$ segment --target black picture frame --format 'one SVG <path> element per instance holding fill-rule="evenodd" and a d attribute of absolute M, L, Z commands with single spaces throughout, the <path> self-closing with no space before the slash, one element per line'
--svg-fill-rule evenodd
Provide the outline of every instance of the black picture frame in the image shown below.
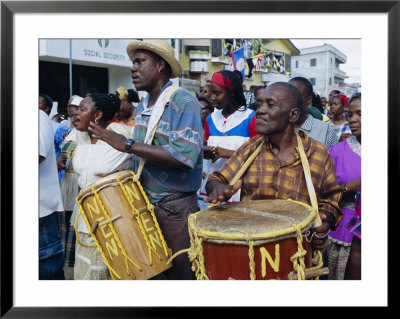
<path fill-rule="evenodd" d="M 18 146 L 13 144 L 13 117 L 10 109 L 13 104 L 13 17 L 15 13 L 115 13 L 131 12 L 157 13 L 177 13 L 184 12 L 207 13 L 252 13 L 256 12 L 277 13 L 388 13 L 388 113 L 388 170 L 388 208 L 394 207 L 395 192 L 399 174 L 399 118 L 399 93 L 400 15 L 400 1 L 284 1 L 277 1 L 98 1 L 94 2 L 88 1 L 1 1 L 1 165 L 1 240 L 0 244 L 1 260 L 1 309 L 0 316 L 6 318 L 143 318 L 172 318 L 196 316 L 207 312 L 213 316 L 226 316 L 226 309 L 210 309 L 195 310 L 184 307 L 156 307 L 152 308 L 132 307 L 115 308 L 111 307 L 57 307 L 53 308 L 41 307 L 33 308 L 13 307 L 13 247 L 11 243 L 13 224 L 12 214 L 13 210 L 13 174 L 14 166 L 13 149 Z M 391 243 L 388 239 L 388 249 L 391 250 Z M 390 306 L 390 297 L 387 304 Z M 394 224 L 389 222 L 389 227 Z M 390 253 L 388 256 L 390 265 Z"/>

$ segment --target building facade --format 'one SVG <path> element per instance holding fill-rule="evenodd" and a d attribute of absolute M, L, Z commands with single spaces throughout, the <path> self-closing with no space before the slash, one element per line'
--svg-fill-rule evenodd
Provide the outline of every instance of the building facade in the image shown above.
<path fill-rule="evenodd" d="M 286 81 L 290 80 L 291 56 L 297 56 L 300 52 L 289 39 L 183 39 L 179 41 L 180 52 L 179 56 L 183 69 L 183 74 L 182 78 L 187 79 L 196 80 L 202 85 L 206 84 L 211 77 L 213 73 L 223 70 L 235 70 L 236 66 L 232 57 L 234 53 L 242 50 L 244 65 L 244 80 L 243 82 L 245 89 L 250 90 L 257 86 L 264 85 L 279 81 Z"/>
<path fill-rule="evenodd" d="M 41 39 L 39 42 L 39 92 L 47 94 L 53 98 L 54 102 L 52 113 L 66 113 L 66 105 L 71 95 L 75 95 L 85 96 L 88 91 L 94 89 L 102 93 L 115 92 L 118 87 L 123 86 L 127 89 L 134 88 L 131 77 L 130 70 L 132 63 L 127 54 L 126 47 L 129 43 L 139 39 Z M 146 92 L 139 92 L 140 97 L 144 96 Z M 177 84 L 179 80 L 174 80 Z M 178 57 L 178 51 L 175 56 Z"/>
<path fill-rule="evenodd" d="M 338 87 L 342 86 L 345 81 L 346 73 L 340 69 L 340 65 L 346 62 L 347 58 L 346 55 L 331 45 L 326 43 L 322 46 L 313 47 L 301 49 L 301 52 L 299 56 L 292 56 L 291 60 L 292 74 L 305 74 L 313 85 L 315 91 L 319 93 L 322 96 L 327 97 L 333 89 L 341 89 Z"/>
<path fill-rule="evenodd" d="M 40 39 L 39 44 L 39 92 L 47 94 L 52 97 L 55 103 L 52 113 L 66 113 L 66 107 L 69 97 L 74 94 L 85 96 L 87 92 L 93 89 L 103 93 L 115 91 L 120 85 L 128 89 L 133 87 L 130 70 L 132 64 L 126 52 L 126 47 L 130 42 L 144 39 Z M 287 39 L 165 39 L 174 47 L 175 56 L 182 66 L 182 76 L 173 80 L 174 84 L 184 87 L 195 93 L 199 93 L 200 87 L 208 82 L 213 73 L 223 70 L 232 70 L 237 69 L 231 54 L 242 51 L 243 59 L 244 88 L 248 90 L 260 85 L 266 85 L 279 81 L 286 81 L 290 79 L 291 58 L 299 54 L 299 50 Z M 140 97 L 144 96 L 146 92 L 139 92 Z"/>

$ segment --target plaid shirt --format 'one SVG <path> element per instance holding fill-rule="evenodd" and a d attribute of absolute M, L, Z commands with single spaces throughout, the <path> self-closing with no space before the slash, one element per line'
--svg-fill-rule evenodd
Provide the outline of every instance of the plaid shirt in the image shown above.
<path fill-rule="evenodd" d="M 286 199 L 290 198 L 311 205 L 299 153 L 296 149 L 292 158 L 285 163 L 281 163 L 272 150 L 270 142 L 267 138 L 259 154 L 242 177 L 241 200 L 282 199 Z M 322 144 L 310 138 L 304 132 L 300 132 L 305 152 L 308 159 L 314 187 L 319 205 L 319 211 L 324 213 L 331 214 L 335 217 L 335 223 L 332 229 L 336 229 L 342 218 L 342 214 L 338 204 L 341 197 L 341 189 L 337 181 L 336 171 L 330 154 Z M 213 180 L 217 180 L 223 183 L 228 184 L 233 178 L 249 156 L 254 152 L 259 144 L 264 140 L 264 136 L 259 135 L 251 139 L 239 148 L 228 160 L 222 168 L 214 172 L 210 176 L 209 181 Z"/>

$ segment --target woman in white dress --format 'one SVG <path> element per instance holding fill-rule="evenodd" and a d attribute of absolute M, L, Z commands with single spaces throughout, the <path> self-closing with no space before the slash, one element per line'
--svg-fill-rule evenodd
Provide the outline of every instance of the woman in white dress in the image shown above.
<path fill-rule="evenodd" d="M 126 125 L 115 123 L 107 125 L 108 121 L 112 119 L 118 111 L 120 107 L 120 100 L 116 94 L 107 94 L 91 93 L 81 101 L 75 119 L 75 126 L 78 131 L 76 135 L 77 145 L 72 162 L 73 168 L 78 175 L 78 183 L 81 190 L 87 187 L 98 180 L 102 177 L 120 170 L 131 169 L 132 165 L 131 160 L 131 154 L 121 152 L 116 150 L 108 144 L 94 137 L 88 130 L 89 122 L 94 122 L 102 126 L 131 138 L 132 131 L 126 129 Z M 79 280 L 87 279 L 94 280 L 107 280 L 112 279 L 109 271 L 93 241 L 89 234 L 88 230 L 81 215 L 77 222 L 77 227 L 78 235 L 75 252 L 74 279 Z M 71 223 L 74 223 L 79 213 L 79 209 L 76 204 L 71 219 Z"/>

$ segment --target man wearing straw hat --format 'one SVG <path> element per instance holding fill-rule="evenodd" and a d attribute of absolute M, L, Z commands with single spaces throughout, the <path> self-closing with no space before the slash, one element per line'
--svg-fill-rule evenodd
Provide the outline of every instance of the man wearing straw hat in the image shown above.
<path fill-rule="evenodd" d="M 206 188 L 208 196 L 204 201 L 215 203 L 227 200 L 241 188 L 241 200 L 282 199 L 291 199 L 311 205 L 320 214 L 320 221 L 314 224 L 314 234 L 312 238 L 313 247 L 318 250 L 324 249 L 329 229 L 335 229 L 342 219 L 342 214 L 338 204 L 341 197 L 341 188 L 338 183 L 335 169 L 332 159 L 324 145 L 310 138 L 303 132 L 296 134 L 295 129 L 303 102 L 301 93 L 296 87 L 288 83 L 276 82 L 267 87 L 258 98 L 259 104 L 256 113 L 256 129 L 259 135 L 251 139 L 239 148 L 221 168 L 210 175 Z M 247 161 L 250 157 L 254 160 Z M 239 170 L 241 175 L 236 174 Z"/>
<path fill-rule="evenodd" d="M 185 89 L 173 86 L 170 79 L 180 76 L 182 71 L 180 64 L 175 58 L 173 49 L 165 40 L 150 40 L 129 43 L 127 47 L 127 52 L 133 64 L 131 70 L 133 83 L 138 91 L 145 91 L 149 94 L 139 104 L 136 109 L 134 130 L 132 139 L 126 139 L 122 135 L 103 129 L 92 123 L 89 129 L 96 136 L 118 150 L 133 153 L 133 169 L 138 177 L 150 201 L 154 206 L 156 217 L 168 246 L 174 254 L 191 246 L 188 233 L 187 219 L 189 214 L 199 211 L 196 193 L 200 186 L 202 173 L 202 138 L 201 107 L 194 94 Z M 162 273 L 169 279 L 194 279 L 194 275 L 191 269 L 191 264 L 186 254 L 176 256 L 173 260 L 173 267 Z"/>

